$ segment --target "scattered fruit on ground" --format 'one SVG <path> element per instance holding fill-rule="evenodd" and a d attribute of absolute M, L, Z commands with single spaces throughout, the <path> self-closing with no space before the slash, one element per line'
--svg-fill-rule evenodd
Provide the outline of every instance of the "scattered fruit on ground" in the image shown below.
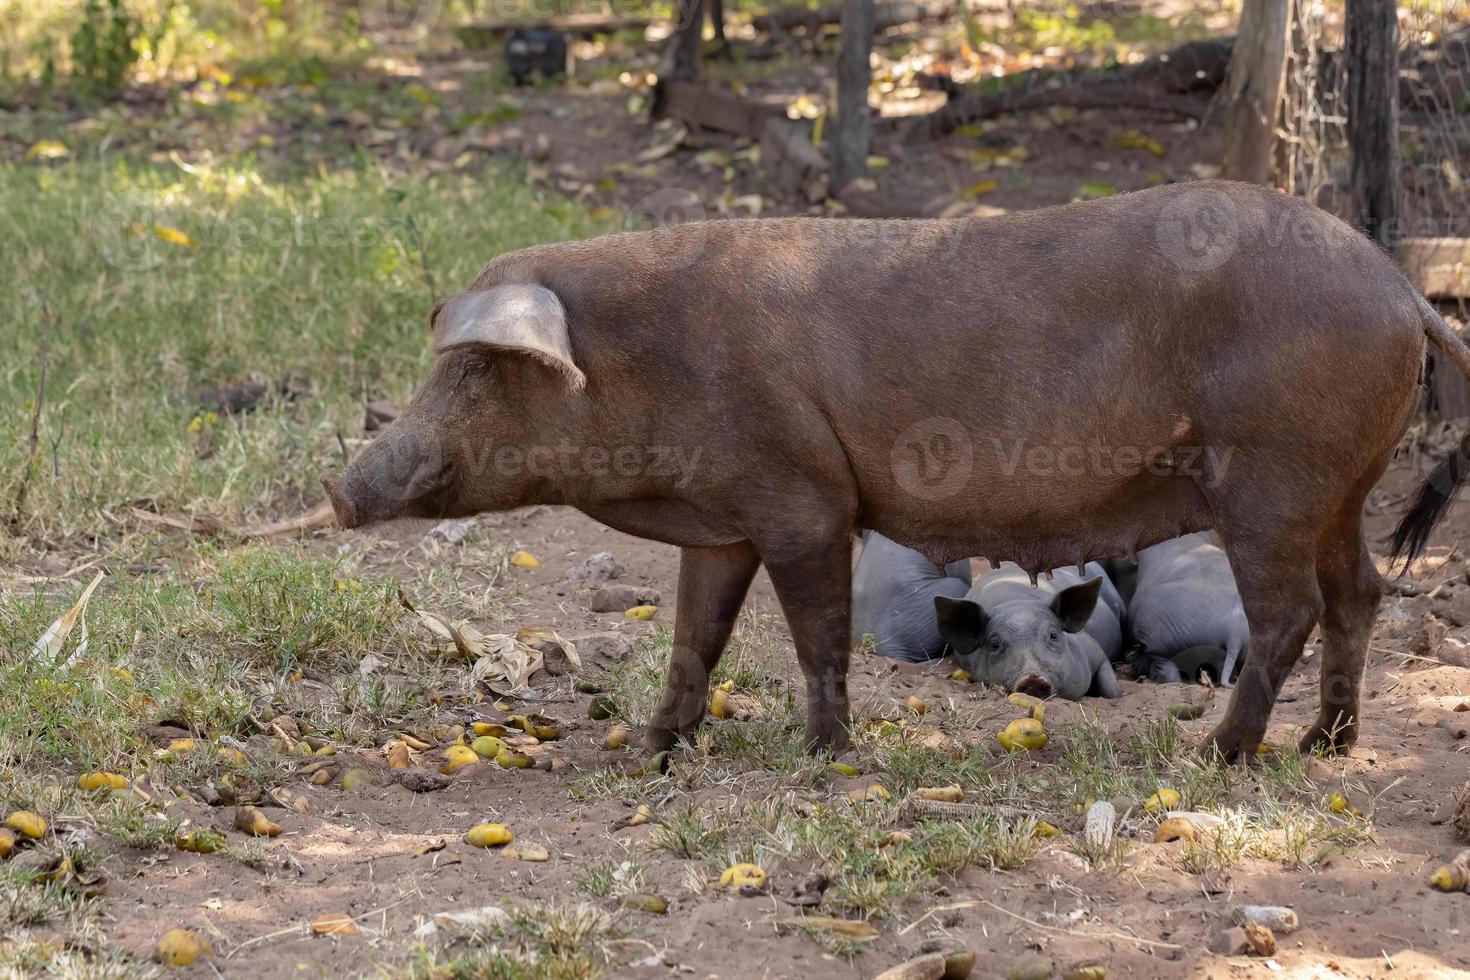
<path fill-rule="evenodd" d="M 39 815 L 30 811 L 15 811 L 6 818 L 4 825 L 22 836 L 32 839 L 39 839 L 45 835 L 48 826 L 45 820 Z"/>
<path fill-rule="evenodd" d="M 188 966 L 203 958 L 213 956 L 213 950 L 207 940 L 198 933 L 180 928 L 173 928 L 164 933 L 157 942 L 154 952 L 154 960 L 166 966 Z"/>
<path fill-rule="evenodd" d="M 1030 750 L 1038 750 L 1045 747 L 1048 741 L 1048 736 L 1041 723 L 1032 718 L 1014 720 L 997 734 L 997 738 L 1007 751 Z"/>
<path fill-rule="evenodd" d="M 472 846 L 484 848 L 501 846 L 510 843 L 513 839 L 513 834 L 507 827 L 498 823 L 482 823 L 474 826 L 468 831 L 465 837 L 465 841 Z"/>
<path fill-rule="evenodd" d="M 719 880 L 720 886 L 724 888 L 759 890 L 765 886 L 767 879 L 767 874 L 760 866 L 750 863 L 740 863 L 728 867 L 722 874 Z"/>

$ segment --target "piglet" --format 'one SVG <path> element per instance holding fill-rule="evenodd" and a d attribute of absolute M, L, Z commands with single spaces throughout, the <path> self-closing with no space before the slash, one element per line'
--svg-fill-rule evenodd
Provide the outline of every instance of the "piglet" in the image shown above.
<path fill-rule="evenodd" d="M 937 596 L 934 602 L 938 630 L 975 680 L 1039 697 L 1057 697 L 1075 700 L 1085 696 L 1119 698 L 1119 689 L 1110 661 L 1121 652 L 1123 601 L 1098 564 L 1089 562 L 1080 576 L 1074 569 L 1058 569 L 1032 586 L 1030 574 L 1009 561 L 982 576 L 963 600 Z"/>
<path fill-rule="evenodd" d="M 1137 578 L 1127 611 L 1130 636 L 1139 649 L 1134 662 L 1137 674 L 1162 682 L 1180 682 L 1181 675 L 1193 681 L 1204 670 L 1223 686 L 1230 686 L 1248 645 L 1248 624 L 1226 554 L 1207 531 L 1172 539 L 1144 549 L 1138 553 Z"/>
<path fill-rule="evenodd" d="M 968 559 L 939 567 L 915 550 L 902 546 L 874 531 L 864 530 L 859 533 L 864 544 L 853 575 L 853 637 L 856 642 L 871 636 L 878 654 L 907 662 L 922 662 L 942 657 L 945 644 L 935 620 L 934 597 L 964 598 L 972 583 Z"/>

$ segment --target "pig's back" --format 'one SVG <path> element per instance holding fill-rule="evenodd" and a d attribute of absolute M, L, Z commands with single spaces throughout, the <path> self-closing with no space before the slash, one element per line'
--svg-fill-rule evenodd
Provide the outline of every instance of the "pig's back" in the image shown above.
<path fill-rule="evenodd" d="M 1165 655 L 1197 646 L 1218 646 L 1225 649 L 1243 646 L 1248 636 L 1247 621 L 1225 553 L 1202 532 L 1161 543 L 1140 552 L 1138 586 L 1128 612 L 1130 630 L 1135 640 L 1148 652 Z"/>

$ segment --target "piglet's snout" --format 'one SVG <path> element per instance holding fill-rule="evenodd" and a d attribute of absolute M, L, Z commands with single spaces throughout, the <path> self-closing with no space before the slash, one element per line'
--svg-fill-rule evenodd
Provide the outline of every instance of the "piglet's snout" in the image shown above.
<path fill-rule="evenodd" d="M 1049 698 L 1053 693 L 1053 687 L 1052 683 L 1040 675 L 1034 673 L 1025 675 L 1018 680 L 1015 688 L 1016 692 L 1033 696 L 1039 698 Z"/>

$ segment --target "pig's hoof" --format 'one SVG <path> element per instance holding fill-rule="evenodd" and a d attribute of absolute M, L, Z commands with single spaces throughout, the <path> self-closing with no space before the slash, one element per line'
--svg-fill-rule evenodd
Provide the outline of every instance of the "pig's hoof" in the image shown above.
<path fill-rule="evenodd" d="M 1200 752 L 1206 759 L 1217 759 L 1234 764 L 1247 764 L 1253 760 L 1264 735 L 1262 731 L 1247 731 L 1241 727 L 1230 725 L 1227 721 L 1213 730 L 1200 747 Z"/>
<path fill-rule="evenodd" d="M 1339 755 L 1349 752 L 1357 740 L 1357 724 L 1338 725 L 1332 728 L 1319 720 L 1305 732 L 1299 742 L 1299 749 L 1302 754 Z"/>
<path fill-rule="evenodd" d="M 809 731 L 805 746 L 809 754 L 837 759 L 850 750 L 850 741 L 848 732 L 845 727 L 839 725 L 833 730 L 821 731 Z"/>
<path fill-rule="evenodd" d="M 681 739 L 681 733 L 674 729 L 650 726 L 645 730 L 642 740 L 643 747 L 650 753 L 657 753 L 672 750 Z"/>

